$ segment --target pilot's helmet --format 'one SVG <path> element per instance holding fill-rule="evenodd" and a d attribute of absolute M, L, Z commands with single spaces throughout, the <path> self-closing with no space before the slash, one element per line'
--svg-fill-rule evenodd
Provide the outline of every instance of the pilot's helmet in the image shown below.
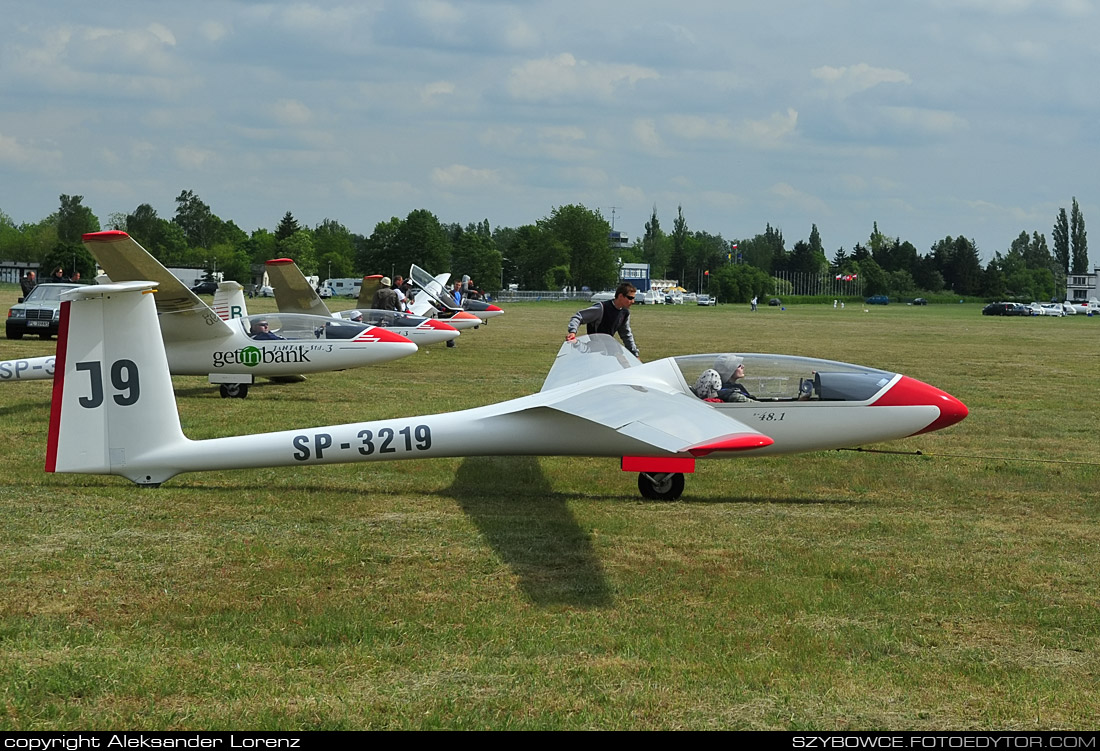
<path fill-rule="evenodd" d="M 713 369 L 707 369 L 701 373 L 696 382 L 694 389 L 697 396 L 702 399 L 713 398 L 717 396 L 718 392 L 722 385 L 722 380 L 717 371 Z"/>
<path fill-rule="evenodd" d="M 351 316 L 350 320 L 354 322 L 359 322 L 360 324 L 363 320 L 363 314 L 357 310 Z"/>

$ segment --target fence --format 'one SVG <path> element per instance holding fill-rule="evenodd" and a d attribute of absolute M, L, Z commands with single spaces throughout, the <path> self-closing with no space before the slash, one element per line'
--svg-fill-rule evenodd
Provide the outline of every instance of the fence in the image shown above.
<path fill-rule="evenodd" d="M 844 275 L 838 278 L 832 273 L 778 272 L 773 275 L 773 295 L 783 295 L 830 296 L 834 297 L 851 296 L 863 297 L 863 280 L 857 276 Z"/>
<path fill-rule="evenodd" d="M 545 301 L 577 300 L 588 301 L 594 293 L 588 290 L 580 291 L 542 290 L 538 291 L 526 290 L 512 290 L 504 289 L 492 294 L 493 302 Z"/>

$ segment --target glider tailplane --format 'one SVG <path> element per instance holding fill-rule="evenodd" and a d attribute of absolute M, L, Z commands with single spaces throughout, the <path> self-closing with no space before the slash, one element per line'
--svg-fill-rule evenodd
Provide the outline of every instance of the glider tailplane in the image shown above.
<path fill-rule="evenodd" d="M 140 484 L 156 485 L 168 477 L 153 477 L 136 466 L 150 463 L 147 457 L 182 452 L 187 441 L 182 431 L 154 303 L 153 282 L 127 282 L 81 287 L 63 295 L 45 468 L 47 472 L 123 475 Z"/>

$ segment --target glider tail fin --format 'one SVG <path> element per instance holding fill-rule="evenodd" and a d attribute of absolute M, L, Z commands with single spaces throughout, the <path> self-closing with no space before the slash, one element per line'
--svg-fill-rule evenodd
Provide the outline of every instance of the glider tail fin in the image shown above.
<path fill-rule="evenodd" d="M 180 450 L 187 441 L 181 428 L 153 295 L 155 285 L 150 281 L 80 287 L 63 295 L 46 459 L 46 472 L 124 475 L 137 483 L 155 485 L 169 478 L 148 470 L 151 457 Z"/>
<path fill-rule="evenodd" d="M 212 308 L 221 319 L 228 321 L 238 318 L 247 317 L 248 313 L 242 285 L 235 281 L 221 281 L 218 286 L 214 296 Z"/>

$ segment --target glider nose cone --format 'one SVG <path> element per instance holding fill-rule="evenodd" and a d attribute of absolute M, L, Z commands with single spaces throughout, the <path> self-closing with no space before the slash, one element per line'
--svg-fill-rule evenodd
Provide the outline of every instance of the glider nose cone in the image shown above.
<path fill-rule="evenodd" d="M 960 400 L 937 388 L 907 376 L 902 376 L 900 380 L 872 406 L 936 406 L 939 410 L 939 417 L 924 428 L 918 431 L 913 435 L 939 430 L 958 423 L 968 416 L 968 409 Z"/>
<path fill-rule="evenodd" d="M 487 312 L 494 312 L 504 313 L 503 309 L 499 307 L 492 304 L 487 304 L 486 309 Z"/>
<path fill-rule="evenodd" d="M 364 331 L 353 340 L 358 343 L 370 344 L 370 354 L 380 362 L 401 358 L 416 353 L 418 346 L 402 335 L 378 326 L 373 326 Z"/>
<path fill-rule="evenodd" d="M 458 334 L 458 330 L 446 322 L 436 319 L 426 319 L 422 325 L 428 328 L 437 330 L 441 332 L 449 333 L 452 332 L 456 335 Z"/>

